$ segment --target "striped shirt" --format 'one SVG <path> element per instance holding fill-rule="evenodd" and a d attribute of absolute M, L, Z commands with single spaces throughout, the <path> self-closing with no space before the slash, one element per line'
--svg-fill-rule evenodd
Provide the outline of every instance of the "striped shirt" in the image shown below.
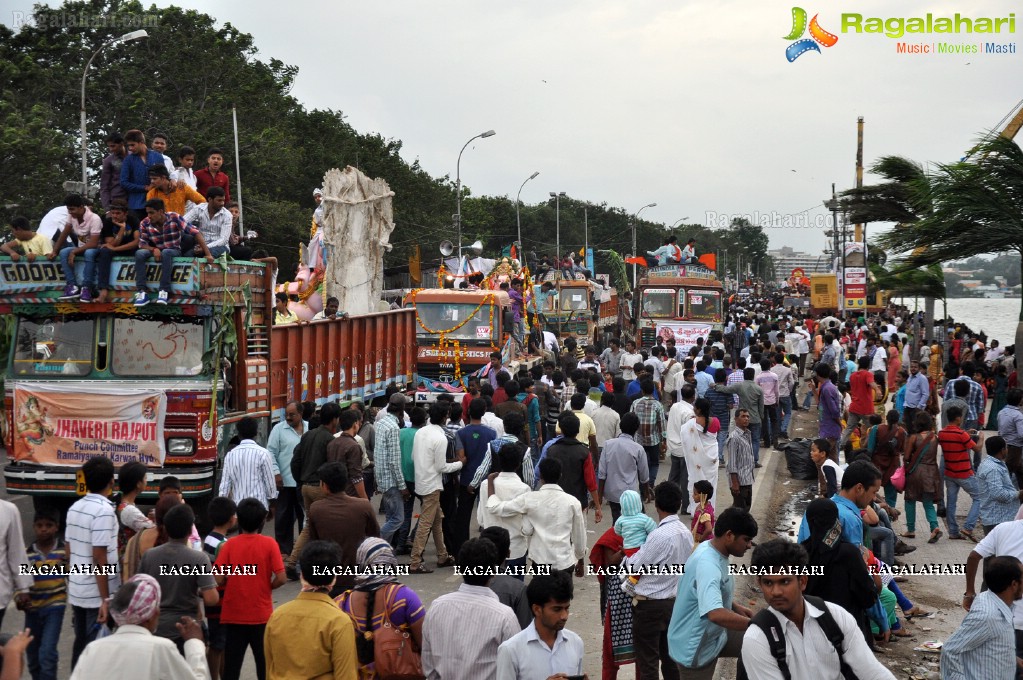
<path fill-rule="evenodd" d="M 976 473 L 977 478 L 980 484 L 980 517 L 983 525 L 995 525 L 1013 520 L 1018 512 L 1020 504 L 1018 492 L 1011 479 L 1005 462 L 991 456 L 985 456 Z"/>
<path fill-rule="evenodd" d="M 520 632 L 521 628 L 512 609 L 501 603 L 497 595 L 486 586 L 473 586 L 463 583 L 457 591 L 437 598 L 427 612 L 423 627 L 422 661 L 424 673 L 428 679 L 459 680 L 474 680 L 496 677 L 498 647 L 504 642 Z"/>
<path fill-rule="evenodd" d="M 749 429 L 743 429 L 737 426 L 729 435 L 726 441 L 726 449 L 727 471 L 729 475 L 737 473 L 739 486 L 752 486 L 754 479 L 754 459 L 752 445 L 751 433 Z"/>
<path fill-rule="evenodd" d="M 715 388 L 710 388 L 705 392 L 704 396 L 711 404 L 710 416 L 718 418 L 722 429 L 727 432 L 730 425 L 731 409 L 735 398 L 725 393 L 717 391 Z"/>
<path fill-rule="evenodd" d="M 471 481 L 470 487 L 479 490 L 492 470 L 499 471 L 494 464 L 494 461 L 504 443 L 522 443 L 513 435 L 504 434 L 490 442 L 484 456 Z M 534 480 L 534 468 L 529 448 L 526 446 L 522 462 L 520 477 L 524 483 L 532 487 Z M 485 495 L 480 502 L 485 503 Z"/>
<path fill-rule="evenodd" d="M 957 630 L 947 639 L 942 647 L 940 661 L 943 680 L 964 680 L 968 678 L 1014 678 L 1016 664 L 1015 660 L 1016 654 L 1011 609 L 992 591 L 984 591 L 976 596 L 969 611 Z"/>
<path fill-rule="evenodd" d="M 30 589 L 30 610 L 37 610 L 55 606 L 64 607 L 67 599 L 67 587 L 66 576 L 38 573 L 33 576 L 34 582 Z M 48 571 L 55 571 L 66 570 L 69 558 L 66 545 L 58 539 L 53 547 L 47 553 L 41 553 L 35 544 L 31 545 L 27 553 L 28 560 L 31 567 Z"/>
<path fill-rule="evenodd" d="M 376 422 L 374 461 L 377 488 L 385 492 L 393 487 L 403 491 L 406 487 L 402 472 L 401 463 L 400 427 L 396 417 L 392 414 L 387 413 Z"/>
<path fill-rule="evenodd" d="M 744 369 L 736 369 L 728 374 L 726 381 L 726 386 L 737 384 L 743 382 L 744 378 Z M 733 404 L 738 406 L 739 400 L 738 395 L 733 396 Z"/>
<path fill-rule="evenodd" d="M 107 547 L 106 564 L 117 566 L 117 543 L 118 521 L 113 507 L 107 498 L 95 493 L 89 493 L 72 505 L 68 512 L 66 520 L 65 538 L 70 549 L 70 565 L 73 572 L 69 575 L 67 600 L 71 605 L 91 609 L 99 609 L 102 602 L 95 574 L 86 572 L 93 564 L 93 547 Z M 120 585 L 120 574 L 116 573 L 107 577 L 109 595 L 113 595 Z M 75 567 L 86 570 L 74 574 Z"/>
<path fill-rule="evenodd" d="M 663 407 L 660 402 L 648 396 L 644 396 L 633 403 L 631 410 L 639 418 L 640 426 L 635 439 L 641 446 L 655 446 L 660 444 L 664 438 L 667 425 Z"/>
<path fill-rule="evenodd" d="M 223 467 L 223 474 L 218 495 L 227 497 L 238 502 L 246 498 L 254 498 L 260 501 L 265 508 L 269 508 L 269 501 L 277 498 L 278 493 L 274 478 L 274 466 L 273 459 L 268 450 L 260 446 L 250 439 L 243 439 L 238 446 L 227 453 Z"/>
<path fill-rule="evenodd" d="M 974 475 L 970 455 L 973 444 L 971 436 L 959 427 L 951 425 L 942 429 L 938 434 L 938 441 L 941 447 L 944 464 L 944 476 L 950 478 L 968 478 Z"/>
<path fill-rule="evenodd" d="M 675 567 L 685 563 L 693 549 L 694 542 L 691 532 L 680 520 L 678 516 L 673 514 L 661 520 L 653 531 L 646 537 L 646 541 L 639 550 L 628 559 L 628 565 L 635 569 L 644 566 L 662 565 Z M 680 575 L 670 574 L 645 574 L 636 585 L 636 593 L 650 599 L 672 599 L 676 597 Z"/>

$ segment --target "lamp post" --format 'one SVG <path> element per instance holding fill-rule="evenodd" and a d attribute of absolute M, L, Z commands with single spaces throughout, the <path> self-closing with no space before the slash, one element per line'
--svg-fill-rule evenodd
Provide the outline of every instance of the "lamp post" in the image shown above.
<path fill-rule="evenodd" d="M 119 37 L 109 40 L 93 53 L 87 62 L 83 73 L 81 87 L 80 120 L 81 149 L 82 195 L 88 197 L 87 170 L 87 138 L 86 115 L 86 103 L 85 92 L 87 75 L 92 62 L 101 51 L 108 46 L 121 42 L 127 42 L 149 37 L 146 30 L 137 30 L 125 34 Z"/>
<path fill-rule="evenodd" d="M 554 198 L 556 202 L 556 261 L 560 261 L 561 256 L 560 251 L 560 198 L 566 196 L 566 192 L 549 192 L 550 197 Z"/>
<path fill-rule="evenodd" d="M 681 218 L 674 223 L 668 228 L 669 230 L 673 229 L 677 226 L 684 220 L 689 219 L 689 218 L 690 217 L 686 216 L 682 218 Z"/>
<path fill-rule="evenodd" d="M 637 256 L 637 237 L 636 224 L 642 211 L 650 207 L 656 207 L 657 203 L 650 203 L 640 208 L 635 214 L 632 226 L 632 245 L 633 257 Z M 637 284 L 637 266 L 634 262 L 633 267 L 633 289 L 635 289 Z"/>
<path fill-rule="evenodd" d="M 517 193 L 515 206 L 516 208 L 517 234 L 519 246 L 520 250 L 522 247 L 520 214 L 520 207 L 519 205 L 521 192 L 525 184 L 529 181 L 536 178 L 539 174 L 539 171 L 535 171 L 525 180 L 524 180 Z"/>
<path fill-rule="evenodd" d="M 456 164 L 456 221 L 458 240 L 458 256 L 459 268 L 461 267 L 462 249 L 461 201 L 460 166 L 461 155 L 471 142 L 477 139 L 490 137 L 497 133 L 493 130 L 489 130 L 476 135 L 468 140 L 463 146 L 459 153 Z"/>

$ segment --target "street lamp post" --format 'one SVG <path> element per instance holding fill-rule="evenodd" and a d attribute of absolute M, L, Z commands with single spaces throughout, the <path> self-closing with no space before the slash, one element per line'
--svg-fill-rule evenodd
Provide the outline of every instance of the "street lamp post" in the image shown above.
<path fill-rule="evenodd" d="M 119 42 L 127 42 L 149 37 L 146 30 L 137 30 L 108 41 L 95 51 L 89 59 L 83 72 L 81 87 L 80 120 L 81 151 L 82 187 L 82 196 L 88 196 L 88 189 L 87 174 L 88 170 L 87 151 L 86 101 L 85 93 L 87 75 L 92 62 L 103 49 Z"/>
<path fill-rule="evenodd" d="M 524 180 L 517 193 L 515 206 L 516 210 L 517 232 L 519 248 L 522 249 L 521 227 L 520 216 L 520 207 L 519 205 L 521 192 L 525 184 L 529 181 L 536 178 L 539 174 L 539 171 L 535 171 L 525 180 Z"/>
<path fill-rule="evenodd" d="M 560 249 L 560 198 L 566 196 L 566 192 L 549 192 L 550 197 L 555 198 L 556 204 L 556 261 L 560 261 L 561 256 Z"/>
<path fill-rule="evenodd" d="M 633 257 L 637 257 L 637 235 L 636 226 L 641 212 L 647 208 L 652 207 L 656 207 L 657 203 L 650 203 L 640 208 L 635 214 L 632 226 L 632 245 Z M 634 262 L 633 267 L 633 289 L 635 289 L 637 284 L 637 266 Z"/>
<path fill-rule="evenodd" d="M 669 231 L 673 229 L 677 226 L 684 220 L 689 219 L 689 218 L 690 217 L 686 216 L 682 218 L 681 218 L 674 223 L 669 227 Z"/>
<path fill-rule="evenodd" d="M 462 249 L 461 201 L 460 166 L 461 155 L 471 142 L 477 139 L 490 137 L 497 133 L 493 130 L 489 130 L 476 135 L 468 140 L 463 146 L 459 153 L 456 164 L 456 223 L 458 239 L 458 266 L 461 267 Z"/>

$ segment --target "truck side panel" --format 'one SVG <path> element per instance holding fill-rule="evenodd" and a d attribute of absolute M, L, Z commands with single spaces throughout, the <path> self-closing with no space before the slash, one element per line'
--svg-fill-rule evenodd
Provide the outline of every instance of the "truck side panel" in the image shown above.
<path fill-rule="evenodd" d="M 383 394 L 387 385 L 393 382 L 402 387 L 415 381 L 414 369 L 416 359 L 415 312 L 411 308 L 336 320 L 323 321 L 310 324 L 278 326 L 273 327 L 272 355 L 270 372 L 272 415 L 274 420 L 281 418 L 286 404 L 291 400 L 310 401 L 322 404 L 335 399 L 368 401 Z"/>

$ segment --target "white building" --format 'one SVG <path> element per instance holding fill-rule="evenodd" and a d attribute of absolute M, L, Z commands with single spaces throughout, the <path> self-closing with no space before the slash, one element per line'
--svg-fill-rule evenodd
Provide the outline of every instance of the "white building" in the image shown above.
<path fill-rule="evenodd" d="M 824 273 L 830 270 L 830 257 L 822 253 L 815 255 L 795 251 L 787 246 L 777 250 L 769 250 L 767 254 L 773 258 L 777 276 L 783 279 L 788 277 L 793 269 L 800 268 L 808 275 L 812 273 Z"/>

